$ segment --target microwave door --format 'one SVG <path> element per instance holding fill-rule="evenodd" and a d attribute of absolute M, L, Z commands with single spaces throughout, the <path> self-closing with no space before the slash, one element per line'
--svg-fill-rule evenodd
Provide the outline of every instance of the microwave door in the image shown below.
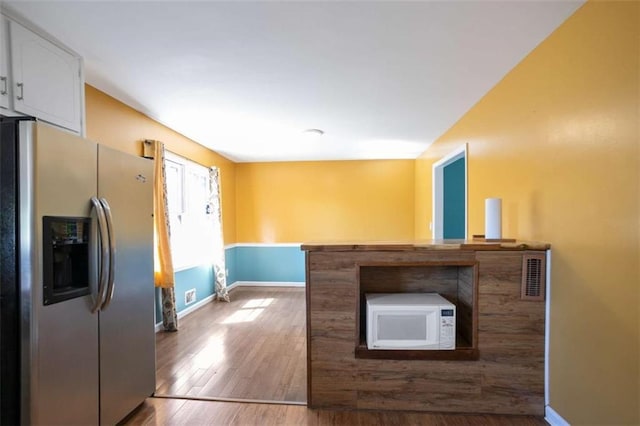
<path fill-rule="evenodd" d="M 422 309 L 420 310 L 394 310 L 392 311 L 380 310 L 374 312 L 373 330 L 372 343 L 373 349 L 439 349 L 438 334 L 438 309 Z"/>

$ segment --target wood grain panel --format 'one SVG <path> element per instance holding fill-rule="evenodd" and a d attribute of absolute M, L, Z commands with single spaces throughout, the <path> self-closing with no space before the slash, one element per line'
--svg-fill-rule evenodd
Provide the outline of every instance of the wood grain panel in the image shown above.
<path fill-rule="evenodd" d="M 375 407 L 369 411 L 326 410 L 310 409 L 303 406 L 188 400 L 161 398 L 147 398 L 145 402 L 124 421 L 124 425 L 160 425 L 165 426 L 196 424 L 225 425 L 260 425 L 337 426 L 462 426 L 476 425 L 497 426 L 545 426 L 546 422 L 539 416 L 481 415 L 449 414 L 381 411 L 384 407 Z"/>
<path fill-rule="evenodd" d="M 310 259 L 308 277 L 310 357 L 309 380 L 309 406 L 336 408 L 531 414 L 542 415 L 544 411 L 544 303 L 520 300 L 520 283 L 522 271 L 522 250 L 488 250 L 484 245 L 482 251 L 450 250 L 400 251 L 396 246 L 392 251 L 376 250 L 306 252 Z M 356 358 L 355 347 L 361 343 L 365 325 L 358 311 L 365 309 L 360 299 L 365 292 L 430 291 L 435 288 L 456 302 L 461 334 L 476 342 L 479 353 L 478 361 L 443 361 L 368 359 Z M 433 264 L 429 268 L 420 263 L 453 262 L 471 262 L 467 265 L 448 266 Z M 331 302 L 337 295 L 339 302 Z"/>
<path fill-rule="evenodd" d="M 428 266 L 360 266 L 360 292 L 373 293 L 410 292 L 436 292 L 444 296 L 454 303 L 457 299 L 458 267 L 454 266 Z"/>
<path fill-rule="evenodd" d="M 312 336 L 311 344 L 310 358 L 315 361 L 324 360 L 331 360 L 334 362 L 345 362 L 355 358 L 354 353 L 355 349 L 351 338 L 347 339 L 334 338 L 327 336 Z M 335 369 L 342 369 L 336 366 Z"/>
<path fill-rule="evenodd" d="M 458 262 L 475 262 L 475 253 L 471 251 L 443 250 L 441 251 L 426 251 L 422 252 L 418 251 L 380 251 L 358 252 L 325 252 L 329 256 L 339 257 L 346 262 L 352 262 L 359 265 L 367 265 L 371 266 L 380 265 L 386 265 L 391 266 L 395 264 L 405 265 L 430 263 L 455 264 Z"/>
<path fill-rule="evenodd" d="M 469 306 L 473 306 L 474 298 L 475 297 L 474 290 L 474 282 L 476 278 L 476 269 L 472 267 L 458 267 L 458 298 L 460 302 L 465 304 Z"/>
<path fill-rule="evenodd" d="M 457 303 L 456 304 L 456 326 L 457 334 L 468 343 L 467 344 L 473 348 L 477 348 L 477 276 L 478 268 L 476 264 L 474 267 L 458 267 Z"/>
<path fill-rule="evenodd" d="M 465 341 L 458 340 L 456 350 L 369 350 L 364 342 L 355 348 L 355 357 L 363 359 L 396 360 L 434 360 L 438 361 L 447 360 L 465 361 L 477 360 L 479 356 L 479 352 L 476 348 L 466 347 L 470 344 Z"/>

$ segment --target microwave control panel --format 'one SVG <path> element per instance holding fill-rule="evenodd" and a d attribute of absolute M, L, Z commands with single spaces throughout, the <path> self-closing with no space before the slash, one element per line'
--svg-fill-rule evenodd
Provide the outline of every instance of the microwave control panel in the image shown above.
<path fill-rule="evenodd" d="M 453 309 L 441 309 L 440 320 L 440 349 L 455 349 L 455 314 Z"/>

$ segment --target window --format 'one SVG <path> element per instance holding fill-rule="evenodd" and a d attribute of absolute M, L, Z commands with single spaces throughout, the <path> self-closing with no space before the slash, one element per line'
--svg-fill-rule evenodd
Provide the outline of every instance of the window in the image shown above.
<path fill-rule="evenodd" d="M 172 153 L 166 152 L 165 169 L 167 184 L 167 194 L 170 222 L 172 255 L 174 266 L 174 270 L 178 271 L 205 264 L 210 264 L 212 260 L 215 240 L 214 235 L 214 224 L 209 213 L 210 194 L 209 169 Z"/>

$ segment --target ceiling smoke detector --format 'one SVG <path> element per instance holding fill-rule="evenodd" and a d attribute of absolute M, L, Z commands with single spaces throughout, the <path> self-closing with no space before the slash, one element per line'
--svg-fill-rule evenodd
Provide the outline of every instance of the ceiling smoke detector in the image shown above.
<path fill-rule="evenodd" d="M 303 132 L 306 136 L 314 138 L 318 138 L 324 135 L 324 131 L 319 129 L 308 129 Z"/>

